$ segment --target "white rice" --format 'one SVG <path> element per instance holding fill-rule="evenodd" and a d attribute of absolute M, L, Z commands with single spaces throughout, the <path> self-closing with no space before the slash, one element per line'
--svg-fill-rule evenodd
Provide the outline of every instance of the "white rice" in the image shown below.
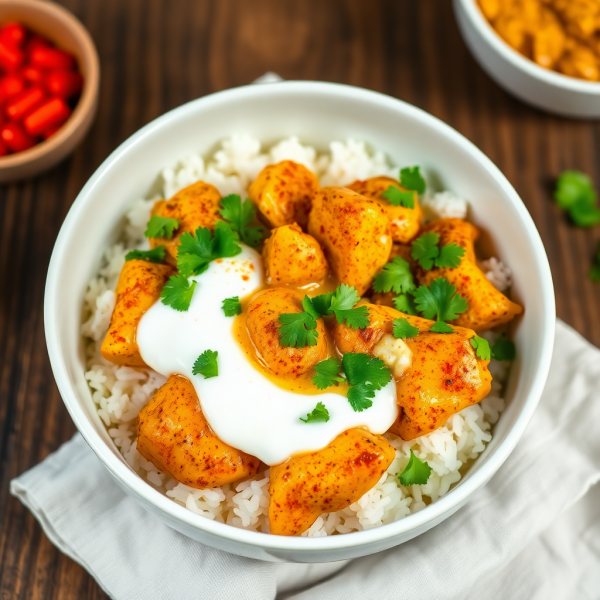
<path fill-rule="evenodd" d="M 115 301 L 115 287 L 128 249 L 148 247 L 143 234 L 154 199 L 141 199 L 134 202 L 127 215 L 122 240 L 105 251 L 101 269 L 90 283 L 84 298 L 85 319 L 81 331 L 87 342 L 87 379 L 100 416 L 115 444 L 133 470 L 153 486 L 181 505 L 202 516 L 238 527 L 268 533 L 268 468 L 249 480 L 215 489 L 199 490 L 178 483 L 141 456 L 137 450 L 135 421 L 139 412 L 166 379 L 152 370 L 116 366 L 101 358 L 100 347 L 108 328 Z M 364 530 L 397 520 L 416 512 L 445 494 L 461 477 L 461 468 L 479 455 L 492 438 L 491 429 L 504 407 L 501 390 L 508 366 L 493 360 L 489 367 L 494 377 L 491 394 L 482 403 L 467 408 L 450 418 L 445 426 L 426 436 L 407 442 L 392 434 L 385 435 L 396 451 L 396 458 L 376 486 L 347 509 L 321 516 L 304 535 L 313 537 Z M 363 141 L 331 142 L 329 153 L 318 154 L 314 148 L 301 144 L 296 136 L 283 140 L 268 150 L 263 150 L 259 141 L 244 134 L 226 139 L 208 161 L 199 155 L 192 155 L 162 172 L 164 197 L 169 198 L 178 190 L 200 179 L 215 185 L 222 195 L 233 193 L 244 195 L 249 184 L 266 164 L 288 159 L 301 163 L 317 173 L 323 185 L 340 185 L 377 175 L 397 176 L 398 169 L 390 165 L 383 154 L 371 152 Z M 429 215 L 466 217 L 467 201 L 445 191 L 424 202 Z M 419 458 L 428 462 L 433 471 L 426 485 L 401 486 L 398 477 L 408 462 L 411 449 Z M 486 275 L 494 285 L 503 289 L 510 285 L 510 271 L 495 258 L 483 262 Z"/>

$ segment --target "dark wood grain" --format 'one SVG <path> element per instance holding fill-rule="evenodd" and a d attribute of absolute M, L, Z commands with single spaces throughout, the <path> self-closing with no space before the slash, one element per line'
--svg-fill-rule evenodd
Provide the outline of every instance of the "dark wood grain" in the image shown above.
<path fill-rule="evenodd" d="M 43 293 L 48 262 L 59 227 L 76 195 L 91 174 L 118 144 L 146 123 L 175 106 L 208 93 L 249 82 L 269 69 L 288 79 L 314 79 L 348 83 L 387 93 L 412 103 L 440 117 L 470 139 L 498 165 L 518 191 L 533 216 L 548 251 L 555 282 L 558 314 L 595 344 L 600 346 L 600 286 L 591 284 L 585 276 L 600 236 L 600 228 L 585 230 L 572 228 L 551 201 L 551 183 L 562 169 L 573 168 L 589 172 L 600 186 L 600 131 L 598 123 L 564 119 L 541 113 L 508 96 L 481 71 L 465 48 L 455 24 L 449 0 L 252 0 L 67 0 L 63 3 L 81 19 L 96 41 L 103 69 L 98 119 L 84 143 L 61 165 L 38 179 L 0 186 L 0 598 L 97 599 L 106 597 L 85 571 L 51 546 L 32 516 L 8 492 L 9 480 L 37 463 L 71 437 L 75 430 L 55 387 L 46 352 L 43 330 Z"/>

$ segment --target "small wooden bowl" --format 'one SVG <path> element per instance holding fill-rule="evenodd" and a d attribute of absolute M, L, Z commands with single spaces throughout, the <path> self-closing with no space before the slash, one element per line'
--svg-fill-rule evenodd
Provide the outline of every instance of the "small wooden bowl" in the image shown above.
<path fill-rule="evenodd" d="M 53 136 L 30 149 L 22 152 L 0 157 L 0 183 L 31 177 L 53 166 L 70 154 L 81 141 L 89 129 L 95 117 L 98 102 L 100 74 L 98 54 L 90 35 L 80 22 L 69 12 L 56 4 L 41 0 L 1 0 L 0 5 L 0 25 L 12 21 L 18 21 L 33 31 L 46 37 L 58 47 L 71 53 L 75 56 L 84 79 L 83 89 L 79 100 L 70 118 Z"/>

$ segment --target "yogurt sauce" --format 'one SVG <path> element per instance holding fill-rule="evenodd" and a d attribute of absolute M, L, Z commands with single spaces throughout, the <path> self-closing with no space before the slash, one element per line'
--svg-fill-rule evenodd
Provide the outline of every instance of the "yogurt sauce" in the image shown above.
<path fill-rule="evenodd" d="M 148 366 L 165 376 L 180 374 L 190 379 L 200 399 L 202 411 L 211 427 L 221 440 L 234 447 L 258 458 L 268 465 L 279 464 L 294 454 L 321 449 L 342 432 L 351 428 L 364 426 L 373 433 L 382 433 L 388 430 L 398 415 L 394 381 L 375 393 L 372 406 L 362 412 L 354 412 L 345 396 L 333 393 L 314 395 L 299 394 L 280 388 L 252 365 L 233 335 L 234 318 L 225 316 L 222 309 L 222 300 L 234 296 L 243 297 L 261 288 L 264 279 L 260 254 L 242 244 L 242 253 L 232 258 L 212 262 L 205 273 L 193 277 L 197 282 L 189 311 L 179 312 L 159 301 L 142 317 L 137 330 L 137 341 L 142 358 Z M 193 364 L 201 353 L 209 349 L 218 352 L 219 376 L 207 379 L 192 373 Z M 313 410 L 319 401 L 325 403 L 331 418 L 327 423 L 305 423 L 299 420 Z"/>

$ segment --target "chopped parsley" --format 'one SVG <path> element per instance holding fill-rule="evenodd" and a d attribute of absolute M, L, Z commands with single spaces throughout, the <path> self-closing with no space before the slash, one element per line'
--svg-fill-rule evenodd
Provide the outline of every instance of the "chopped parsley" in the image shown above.
<path fill-rule="evenodd" d="M 242 202 L 240 196 L 235 194 L 231 194 L 223 198 L 220 203 L 221 207 L 219 213 L 223 219 L 229 222 L 233 230 L 238 233 L 242 241 L 250 246 L 257 246 L 262 242 L 265 236 L 265 228 L 261 226 L 250 226 L 256 215 L 256 209 L 253 203 L 248 199 Z"/>
<path fill-rule="evenodd" d="M 600 209 L 598 205 L 597 194 L 592 181 L 588 175 L 578 171 L 565 171 L 559 177 L 557 181 L 554 197 L 559 207 L 568 212 L 571 219 L 576 226 L 583 227 L 589 227 L 600 223 Z"/>
<path fill-rule="evenodd" d="M 373 288 L 375 292 L 379 292 L 386 293 L 392 291 L 396 294 L 400 294 L 411 291 L 415 288 L 415 286 L 412 273 L 411 274 L 409 263 L 398 255 L 385 265 L 380 273 L 375 276 L 373 283 Z"/>
<path fill-rule="evenodd" d="M 506 338 L 505 334 L 501 334 L 495 343 L 491 346 L 491 356 L 495 359 L 501 361 L 510 361 L 515 359 L 516 355 L 516 349 L 514 343 Z"/>
<path fill-rule="evenodd" d="M 418 485 L 422 485 L 426 484 L 430 476 L 432 470 L 426 461 L 421 461 L 414 453 L 411 448 L 410 453 L 410 458 L 406 467 L 399 476 L 400 483 L 404 486 Z"/>
<path fill-rule="evenodd" d="M 489 343 L 486 339 L 476 335 L 472 338 L 470 340 L 471 345 L 475 350 L 477 357 L 482 360 L 491 360 L 491 351 Z"/>
<path fill-rule="evenodd" d="M 341 366 L 340 361 L 333 357 L 331 357 L 318 363 L 314 367 L 316 374 L 312 379 L 312 383 L 320 390 L 345 382 L 344 378 L 340 376 L 340 372 Z"/>
<path fill-rule="evenodd" d="M 406 318 L 400 318 L 392 321 L 393 331 L 393 336 L 396 338 L 404 339 L 418 336 L 419 328 L 411 325 Z"/>
<path fill-rule="evenodd" d="M 406 167 L 401 169 L 400 174 L 400 183 L 406 189 L 415 191 L 419 194 L 423 194 L 426 189 L 426 183 L 420 172 L 419 166 L 414 166 L 412 167 Z"/>
<path fill-rule="evenodd" d="M 305 296 L 303 303 L 304 309 L 314 318 L 321 316 L 325 316 L 334 314 L 339 324 L 343 324 L 345 322 L 347 326 L 353 329 L 365 329 L 369 324 L 369 315 L 367 306 L 354 307 L 360 299 L 358 292 L 354 287 L 344 284 L 340 284 L 335 291 L 312 298 Z"/>
<path fill-rule="evenodd" d="M 435 319 L 438 321 L 451 321 L 467 310 L 468 306 L 466 299 L 456 292 L 456 287 L 452 285 L 446 278 L 440 277 L 431 282 L 429 287 L 422 285 L 418 288 L 414 294 L 417 309 L 428 319 Z"/>
<path fill-rule="evenodd" d="M 193 375 L 203 375 L 205 379 L 206 379 L 218 376 L 218 362 L 217 364 L 218 351 L 206 350 L 198 357 L 193 366 L 193 370 L 192 371 Z"/>
<path fill-rule="evenodd" d="M 232 317 L 241 314 L 242 310 L 240 300 L 238 296 L 233 297 L 224 299 L 222 303 L 222 309 L 226 317 Z"/>
<path fill-rule="evenodd" d="M 324 422 L 329 421 L 329 411 L 322 402 L 318 402 L 314 410 L 306 415 L 306 419 L 301 418 L 299 419 L 305 423 Z"/>
<path fill-rule="evenodd" d="M 153 263 L 160 263 L 164 260 L 165 252 L 165 247 L 161 245 L 151 250 L 145 251 L 137 250 L 133 250 L 127 253 L 125 257 L 125 261 L 136 260 L 142 260 Z"/>
<path fill-rule="evenodd" d="M 298 313 L 288 313 L 280 314 L 279 319 L 280 324 L 279 333 L 280 345 L 283 347 L 294 347 L 298 348 L 317 345 L 318 336 L 317 323 L 314 317 L 307 312 L 300 312 Z"/>
<path fill-rule="evenodd" d="M 413 295 L 407 293 L 405 294 L 401 294 L 393 299 L 394 307 L 399 311 L 405 314 L 416 316 L 418 313 Z"/>
<path fill-rule="evenodd" d="M 180 274 L 186 276 L 202 274 L 207 269 L 210 261 L 220 258 L 233 257 L 242 251 L 238 243 L 239 239 L 238 235 L 227 222 L 217 222 L 213 234 L 206 228 L 200 227 L 192 234 L 185 232 L 180 236 L 180 245 L 178 246 L 177 265 Z"/>
<path fill-rule="evenodd" d="M 360 412 L 372 406 L 372 399 L 375 395 L 375 391 L 381 389 L 391 381 L 392 376 L 389 370 L 381 359 L 360 353 L 345 353 L 342 359 L 342 362 L 347 379 L 351 387 L 348 392 L 348 399 L 352 407 L 355 412 Z"/>
<path fill-rule="evenodd" d="M 175 230 L 179 227 L 179 223 L 177 219 L 168 217 L 162 217 L 154 214 L 148 222 L 146 231 L 144 233 L 145 237 L 152 238 L 161 238 L 172 239 Z"/>
<path fill-rule="evenodd" d="M 423 234 L 413 242 L 411 249 L 411 257 L 425 270 L 430 270 L 435 266 L 439 268 L 455 268 L 459 266 L 463 255 L 465 254 L 465 249 L 455 243 L 447 244 L 439 247 L 439 235 L 434 232 L 428 232 Z"/>
<path fill-rule="evenodd" d="M 414 191 L 404 191 L 393 185 L 390 185 L 380 196 L 388 201 L 391 206 L 400 206 L 412 209 L 414 208 Z"/>
<path fill-rule="evenodd" d="M 437 321 L 430 329 L 431 332 L 445 334 L 449 334 L 455 332 L 454 328 L 449 325 L 443 321 Z"/>
<path fill-rule="evenodd" d="M 162 303 L 173 308 L 178 311 L 183 312 L 188 311 L 197 281 L 190 282 L 184 275 L 175 275 L 170 277 L 161 292 L 160 297 Z"/>

